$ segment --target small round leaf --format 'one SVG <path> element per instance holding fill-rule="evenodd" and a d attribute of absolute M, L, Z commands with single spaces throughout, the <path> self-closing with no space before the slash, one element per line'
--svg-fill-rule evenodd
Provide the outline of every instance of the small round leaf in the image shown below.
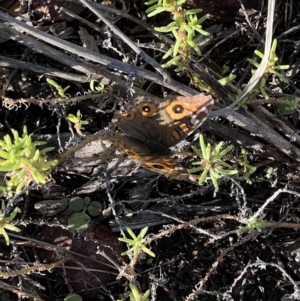
<path fill-rule="evenodd" d="M 92 201 L 89 205 L 88 207 L 88 211 L 89 215 L 93 216 L 97 216 L 100 215 L 101 212 L 103 208 L 102 204 L 96 201 Z"/>

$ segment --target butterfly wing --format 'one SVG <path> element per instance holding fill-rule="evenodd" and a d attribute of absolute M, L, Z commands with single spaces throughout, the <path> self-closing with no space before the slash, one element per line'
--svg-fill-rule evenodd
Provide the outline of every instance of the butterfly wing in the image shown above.
<path fill-rule="evenodd" d="M 177 96 L 170 96 L 164 99 L 164 101 L 160 105 L 164 107 L 161 111 L 161 119 L 165 121 L 164 127 L 168 138 L 166 141 L 166 145 L 168 148 L 175 145 L 184 139 L 196 130 L 204 121 L 207 117 L 212 107 L 214 102 L 211 96 L 206 95 L 201 93 L 194 96 L 189 97 Z"/>
<path fill-rule="evenodd" d="M 122 152 L 129 156 L 131 158 L 137 160 L 141 160 L 141 158 L 147 156 L 151 156 L 151 154 L 147 148 L 143 146 L 143 141 L 136 138 L 133 138 L 124 134 L 113 133 L 112 140 L 118 145 Z"/>
<path fill-rule="evenodd" d="M 114 134 L 114 139 L 126 155 L 137 161 L 144 167 L 158 173 L 178 179 L 187 179 L 189 176 L 182 165 L 169 156 L 169 152 L 168 148 L 175 145 L 185 138 L 201 125 L 206 118 L 213 104 L 213 98 L 204 94 L 200 94 L 190 97 L 174 96 L 166 98 L 162 100 L 141 96 L 136 98 L 125 106 L 125 110 L 116 112 L 112 121 L 123 131 L 123 134 Z"/>
<path fill-rule="evenodd" d="M 166 155 L 150 155 L 148 149 L 144 148 L 139 144 L 134 144 L 130 138 L 125 135 L 114 133 L 113 140 L 127 156 L 134 160 L 138 162 L 145 168 L 157 173 L 176 179 L 180 180 L 189 178 L 189 175 L 184 167 L 179 163 L 171 157 Z"/>
<path fill-rule="evenodd" d="M 156 98 L 152 98 L 141 96 L 136 98 L 126 106 L 124 112 L 116 112 L 112 121 L 128 136 L 147 143 L 157 143 L 163 145 L 166 149 L 175 145 L 192 133 L 195 129 L 199 127 L 206 118 L 213 104 L 213 99 L 209 96 L 202 93 L 191 97 L 174 96 L 170 96 L 160 101 Z"/>

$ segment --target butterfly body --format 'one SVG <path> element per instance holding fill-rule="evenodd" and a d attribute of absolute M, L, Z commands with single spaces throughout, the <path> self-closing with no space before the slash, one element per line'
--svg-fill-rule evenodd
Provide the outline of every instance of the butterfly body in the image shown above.
<path fill-rule="evenodd" d="M 213 104 L 213 98 L 204 94 L 200 94 L 190 97 L 175 96 L 168 97 L 160 101 L 159 99 L 141 96 L 134 99 L 127 104 L 124 110 L 116 112 L 112 121 L 122 130 L 123 134 L 114 134 L 114 139 L 125 154 L 137 161 L 143 166 L 153 171 L 178 179 L 187 178 L 188 174 L 183 166 L 172 158 L 169 148 L 175 145 L 185 138 L 201 125 L 206 118 Z"/>

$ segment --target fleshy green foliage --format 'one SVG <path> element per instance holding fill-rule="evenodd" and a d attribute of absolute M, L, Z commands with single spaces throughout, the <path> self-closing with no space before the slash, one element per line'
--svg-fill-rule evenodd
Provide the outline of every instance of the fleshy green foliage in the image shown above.
<path fill-rule="evenodd" d="M 246 232 L 251 233 L 256 230 L 256 231 L 261 232 L 263 228 L 267 227 L 272 223 L 269 223 L 263 220 L 265 216 L 266 215 L 259 216 L 261 217 L 254 218 L 254 216 L 251 211 L 251 215 L 252 215 L 249 219 L 243 220 L 240 222 L 246 225 L 237 230 L 237 234 L 239 234 L 239 235 Z"/>
<path fill-rule="evenodd" d="M 282 115 L 289 115 L 295 112 L 297 108 L 300 101 L 300 99 L 299 97 L 287 96 L 285 100 L 285 103 L 279 104 L 278 107 L 279 113 Z"/>
<path fill-rule="evenodd" d="M 83 120 L 81 120 L 82 115 L 79 109 L 76 116 L 72 114 L 68 114 L 67 119 L 71 122 L 75 124 L 86 125 L 90 122 Z"/>
<path fill-rule="evenodd" d="M 274 168 L 273 167 L 270 167 L 268 168 L 267 169 L 265 177 L 268 179 L 271 179 L 275 172 L 274 173 Z"/>
<path fill-rule="evenodd" d="M 202 9 L 197 9 L 185 10 L 182 6 L 187 0 L 151 0 L 144 3 L 147 5 L 151 5 L 146 11 L 148 17 L 152 17 L 160 13 L 165 12 L 171 13 L 174 21 L 167 25 L 159 28 L 155 28 L 157 31 L 165 33 L 172 33 L 176 40 L 174 44 L 163 57 L 165 59 L 171 56 L 174 57 L 166 63 L 161 66 L 164 68 L 170 67 L 172 65 L 176 66 L 178 71 L 186 67 L 191 58 L 191 52 L 192 48 L 200 57 L 201 53 L 199 48 L 195 42 L 195 38 L 197 33 L 203 36 L 209 35 L 209 33 L 203 30 L 201 24 L 207 19 L 207 14 L 199 19 L 196 14 L 202 11 Z"/>
<path fill-rule="evenodd" d="M 149 255 L 153 257 L 155 257 L 155 254 L 149 249 L 144 245 L 144 243 L 146 240 L 144 237 L 146 234 L 148 230 L 148 227 L 143 228 L 137 236 L 134 233 L 131 229 L 127 227 L 126 229 L 128 233 L 131 237 L 133 239 L 127 238 L 119 238 L 119 242 L 120 241 L 127 243 L 129 246 L 133 246 L 131 248 L 121 254 L 122 256 L 125 255 L 132 253 L 135 255 L 138 255 L 141 250 L 142 250 Z"/>
<path fill-rule="evenodd" d="M 137 286 L 132 283 L 130 283 L 129 286 L 131 290 L 130 297 L 129 295 L 130 299 L 128 300 L 133 301 L 147 301 L 149 296 L 150 296 L 150 290 L 147 290 L 144 295 L 141 296 L 141 294 L 138 289 Z M 123 300 L 117 300 L 120 301 L 125 301 Z"/>
<path fill-rule="evenodd" d="M 64 88 L 57 83 L 53 79 L 47 78 L 47 82 L 55 88 L 56 88 L 58 94 L 62 97 L 66 97 L 65 92 L 71 87 L 69 86 L 68 86 Z"/>
<path fill-rule="evenodd" d="M 239 110 L 241 108 L 245 110 L 249 109 L 248 108 L 247 104 L 252 96 L 252 95 L 256 95 L 260 92 L 259 91 L 258 89 L 252 89 L 247 96 L 244 97 L 234 109 L 235 110 Z M 240 89 L 238 89 L 238 96 L 242 94 L 242 90 Z M 228 97 L 232 100 L 233 103 L 235 100 L 235 98 L 231 96 Z"/>
<path fill-rule="evenodd" d="M 89 215 L 87 213 L 86 215 L 86 210 L 92 216 L 99 216 L 102 210 L 102 206 L 99 202 L 93 201 L 91 202 L 90 198 L 86 196 L 83 200 L 81 197 L 75 197 L 71 198 L 70 202 L 69 203 L 69 207 L 72 211 L 76 212 L 69 217 L 68 222 L 69 228 L 76 231 L 84 231 L 86 230 L 91 219 Z"/>
<path fill-rule="evenodd" d="M 131 283 L 130 285 L 129 283 L 129 286 L 131 290 L 130 297 L 130 301 L 147 301 L 150 294 L 150 290 L 147 290 L 143 296 L 141 296 L 141 294 L 138 289 L 135 285 Z"/>
<path fill-rule="evenodd" d="M 195 153 L 202 160 L 192 164 L 195 165 L 201 165 L 199 166 L 188 170 L 189 173 L 195 173 L 201 171 L 201 175 L 199 179 L 199 184 L 203 184 L 204 180 L 209 176 L 211 179 L 216 190 L 220 189 L 219 188 L 217 180 L 218 179 L 225 175 L 227 176 L 234 175 L 239 172 L 226 162 L 222 161 L 224 156 L 230 152 L 233 148 L 233 146 L 229 146 L 222 150 L 223 142 L 221 142 L 213 149 L 209 143 L 206 145 L 203 135 L 200 135 L 199 139 L 200 141 L 200 150 L 192 146 L 192 148 Z"/>
<path fill-rule="evenodd" d="M 224 86 L 233 81 L 236 77 L 236 75 L 232 74 L 231 74 L 228 76 L 218 80 L 219 83 L 223 86 Z"/>
<path fill-rule="evenodd" d="M 81 131 L 82 130 L 84 130 L 84 127 L 81 126 L 86 125 L 90 122 L 81 119 L 82 116 L 80 110 L 78 110 L 76 116 L 72 114 L 68 114 L 67 119 L 69 121 L 73 123 L 74 123 L 74 127 L 79 135 L 83 135 Z"/>
<path fill-rule="evenodd" d="M 281 81 L 288 84 L 288 80 L 281 74 L 277 71 L 289 69 L 289 65 L 276 65 L 276 64 L 278 60 L 278 56 L 276 55 L 277 41 L 278 40 L 274 39 L 270 53 L 266 69 L 265 70 L 264 74 L 259 82 L 258 87 L 264 98 L 268 101 L 269 97 L 264 88 L 266 84 L 266 82 L 268 78 L 271 74 L 275 75 Z M 264 58 L 264 54 L 261 52 L 257 50 L 253 51 L 258 57 L 262 59 Z M 247 59 L 247 60 L 258 69 L 259 63 L 252 59 Z"/>
<path fill-rule="evenodd" d="M 244 179 L 248 184 L 252 184 L 252 182 L 250 178 L 251 175 L 255 172 L 257 168 L 253 166 L 251 166 L 247 157 L 246 149 L 242 148 L 242 157 L 243 159 L 239 162 L 242 167 L 243 167 L 242 176 L 239 177 L 239 180 L 243 181 Z"/>
<path fill-rule="evenodd" d="M 45 184 L 47 179 L 53 168 L 58 164 L 58 160 L 48 160 L 46 153 L 54 149 L 53 147 L 45 148 L 41 150 L 37 149 L 37 146 L 46 144 L 46 142 L 40 141 L 33 142 L 30 136 L 28 135 L 26 126 L 24 126 L 22 138 L 19 136 L 18 132 L 12 129 L 13 138 L 9 135 L 4 136 L 3 140 L 0 140 L 0 172 L 5 173 L 5 181 L 6 189 L 11 197 L 15 189 L 15 193 L 19 193 L 23 188 L 28 186 L 32 182 L 39 184 Z"/>
<path fill-rule="evenodd" d="M 5 229 L 16 232 L 20 232 L 22 230 L 11 224 L 9 223 L 14 219 L 17 213 L 18 209 L 17 207 L 14 209 L 8 217 L 5 217 L 5 215 L 4 211 L 6 207 L 4 201 L 2 201 L 2 205 L 1 206 L 2 212 L 0 215 L 0 235 L 3 235 L 5 239 L 7 245 L 9 245 L 10 242 L 9 237 Z"/>
<path fill-rule="evenodd" d="M 101 81 L 99 84 L 100 85 L 95 86 L 95 82 L 96 84 L 95 80 L 91 80 L 90 83 L 90 89 L 92 92 L 93 93 L 100 93 L 104 92 L 105 86 Z"/>

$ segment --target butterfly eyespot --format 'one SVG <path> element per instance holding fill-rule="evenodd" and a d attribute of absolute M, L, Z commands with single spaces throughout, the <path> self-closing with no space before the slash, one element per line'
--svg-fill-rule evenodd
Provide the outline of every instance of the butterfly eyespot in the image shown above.
<path fill-rule="evenodd" d="M 180 114 L 184 111 L 184 107 L 182 105 L 176 104 L 178 105 L 174 105 L 172 108 L 173 112 L 176 114 Z"/>
<path fill-rule="evenodd" d="M 172 120 L 178 120 L 182 119 L 191 113 L 191 111 L 182 105 L 181 101 L 177 100 L 170 102 L 166 107 L 166 111 Z"/>
<path fill-rule="evenodd" d="M 153 166 L 155 169 L 164 170 L 166 169 L 165 166 L 157 164 L 154 164 Z"/>
<path fill-rule="evenodd" d="M 135 117 L 135 112 L 131 111 L 127 111 L 129 112 L 124 112 L 122 115 L 122 116 L 125 120 L 129 120 L 129 121 L 134 119 Z"/>
<path fill-rule="evenodd" d="M 153 170 L 153 169 L 161 171 L 169 172 L 174 168 L 177 166 L 177 162 L 176 162 L 171 158 L 166 157 L 162 157 L 158 160 L 162 162 L 146 162 L 145 165 L 149 168 Z"/>
<path fill-rule="evenodd" d="M 140 114 L 144 117 L 148 118 L 152 117 L 156 115 L 157 111 L 156 105 L 152 103 L 143 102 L 143 103 L 138 104 L 137 109 Z"/>
<path fill-rule="evenodd" d="M 157 163 L 153 164 L 151 164 L 151 167 L 158 170 L 165 170 L 166 169 L 165 166 Z"/>

